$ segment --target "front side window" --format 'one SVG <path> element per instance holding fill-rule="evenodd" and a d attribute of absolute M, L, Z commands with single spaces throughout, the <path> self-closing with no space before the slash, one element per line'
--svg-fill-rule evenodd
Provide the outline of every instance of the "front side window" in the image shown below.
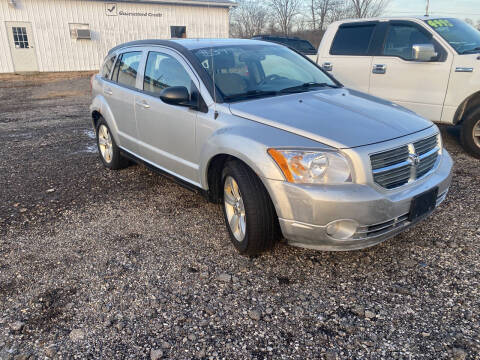
<path fill-rule="evenodd" d="M 26 27 L 14 27 L 12 28 L 13 34 L 14 44 L 16 48 L 29 48 L 29 45 L 27 32 Z"/>
<path fill-rule="evenodd" d="M 210 76 L 223 96 L 225 101 L 236 101 L 254 97 L 271 96 L 279 96 L 285 94 L 315 90 L 324 87 L 337 87 L 336 83 L 320 69 L 302 56 L 284 46 L 273 45 L 242 45 L 222 46 L 211 48 L 198 49 L 193 52 Z"/>
<path fill-rule="evenodd" d="M 112 70 L 115 58 L 115 56 L 112 56 L 106 60 L 102 68 L 101 75 L 104 78 L 109 78 L 111 71 Z"/>
<path fill-rule="evenodd" d="M 480 31 L 479 31 L 461 20 L 453 18 L 446 18 L 442 19 L 436 19 L 426 20 L 426 23 L 443 38 L 461 55 L 465 54 L 480 53 Z"/>
<path fill-rule="evenodd" d="M 147 60 L 145 70 L 143 89 L 154 94 L 158 94 L 166 88 L 176 86 L 182 86 L 187 88 L 191 93 L 192 81 L 189 75 L 179 61 L 167 54 L 159 52 L 149 52 Z"/>
<path fill-rule="evenodd" d="M 363 56 L 367 55 L 370 44 L 375 27 L 375 23 L 370 25 L 346 26 L 341 26 L 338 30 L 331 47 L 330 52 L 331 55 L 342 55 Z"/>
<path fill-rule="evenodd" d="M 431 36 L 413 25 L 403 24 L 390 24 L 388 29 L 383 51 L 383 55 L 388 56 L 395 56 L 407 60 L 414 60 L 412 49 L 414 45 L 427 44 L 431 44 L 435 46 L 431 38 Z"/>
<path fill-rule="evenodd" d="M 141 59 L 142 52 L 128 52 L 122 54 L 118 57 L 112 77 L 112 80 L 119 84 L 131 87 L 135 87 L 139 64 Z"/>

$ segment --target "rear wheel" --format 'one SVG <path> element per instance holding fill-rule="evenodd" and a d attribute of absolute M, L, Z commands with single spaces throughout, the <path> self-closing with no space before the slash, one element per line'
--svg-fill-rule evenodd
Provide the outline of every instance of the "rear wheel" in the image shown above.
<path fill-rule="evenodd" d="M 480 107 L 474 110 L 467 115 L 462 124 L 461 134 L 461 138 L 462 144 L 466 151 L 475 157 L 480 158 Z"/>
<path fill-rule="evenodd" d="M 232 243 L 240 253 L 248 255 L 255 255 L 272 248 L 280 236 L 278 220 L 273 204 L 263 184 L 255 173 L 247 166 L 239 161 L 229 161 L 224 168 L 222 176 L 223 192 L 223 206 L 225 221 Z"/>
<path fill-rule="evenodd" d="M 108 125 L 104 119 L 100 118 L 98 121 L 96 132 L 98 150 L 99 150 L 100 157 L 105 167 L 115 170 L 116 169 L 120 169 L 128 166 L 128 160 L 121 155 L 120 150 L 116 144 Z"/>

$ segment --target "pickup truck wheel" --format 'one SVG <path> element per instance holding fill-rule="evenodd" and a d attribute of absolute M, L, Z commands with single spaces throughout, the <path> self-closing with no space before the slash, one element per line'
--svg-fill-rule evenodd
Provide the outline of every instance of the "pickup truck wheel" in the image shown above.
<path fill-rule="evenodd" d="M 223 194 L 223 210 L 227 228 L 232 242 L 239 252 L 246 255 L 255 255 L 273 247 L 280 235 L 278 220 L 273 204 L 263 184 L 255 173 L 246 165 L 238 161 L 231 161 L 226 164 L 222 174 Z"/>
<path fill-rule="evenodd" d="M 128 166 L 128 159 L 121 156 L 120 150 L 116 144 L 114 139 L 106 122 L 103 118 L 100 118 L 97 125 L 96 134 L 97 144 L 100 156 L 101 159 L 105 167 L 114 170 L 123 168 Z"/>
<path fill-rule="evenodd" d="M 461 134 L 461 138 L 462 144 L 466 151 L 470 153 L 474 157 L 480 158 L 480 108 L 477 108 L 469 114 L 468 114 L 462 125 Z"/>

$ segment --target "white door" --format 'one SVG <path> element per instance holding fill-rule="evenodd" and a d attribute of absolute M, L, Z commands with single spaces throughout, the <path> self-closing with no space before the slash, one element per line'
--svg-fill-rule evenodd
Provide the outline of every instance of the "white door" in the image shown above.
<path fill-rule="evenodd" d="M 6 25 L 13 63 L 15 72 L 38 72 L 38 66 L 31 23 L 27 22 L 6 22 Z"/>
<path fill-rule="evenodd" d="M 344 24 L 339 27 L 333 39 L 331 48 L 324 51 L 318 59 L 318 63 L 324 70 L 328 71 L 345 86 L 359 91 L 368 92 L 369 88 L 370 72 L 372 61 L 372 57 L 369 53 L 377 22 L 362 22 L 360 23 L 354 23 Z"/>
<path fill-rule="evenodd" d="M 370 93 L 375 96 L 382 97 L 405 107 L 432 121 L 440 121 L 449 79 L 453 56 L 433 40 L 429 32 L 413 22 L 401 21 L 394 21 L 389 24 L 384 44 L 381 50 L 381 56 L 374 56 L 371 70 Z M 412 46 L 418 44 L 433 44 L 439 56 L 428 62 L 421 62 L 413 60 Z"/>

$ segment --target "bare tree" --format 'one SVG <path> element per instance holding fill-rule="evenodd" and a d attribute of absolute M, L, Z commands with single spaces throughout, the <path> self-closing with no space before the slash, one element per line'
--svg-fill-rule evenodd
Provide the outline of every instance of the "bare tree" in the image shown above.
<path fill-rule="evenodd" d="M 351 0 L 352 6 L 353 6 L 354 14 L 353 14 L 356 18 L 360 18 L 375 17 L 381 15 L 389 4 L 390 0 Z"/>
<path fill-rule="evenodd" d="M 254 0 L 237 0 L 238 6 L 231 13 L 231 33 L 233 37 L 250 38 L 255 35 L 263 33 L 266 27 L 268 20 L 268 11 L 262 2 Z"/>
<path fill-rule="evenodd" d="M 334 7 L 338 1 L 332 0 L 317 0 L 316 3 L 317 7 L 319 30 L 323 30 L 326 24 L 328 16 L 329 16 Z"/>
<path fill-rule="evenodd" d="M 316 30 L 316 1 L 314 0 L 310 0 L 310 9 L 312 20 L 312 29 L 315 30 Z"/>
<path fill-rule="evenodd" d="M 272 10 L 274 18 L 273 17 L 274 22 L 278 24 L 282 33 L 288 36 L 292 29 L 294 18 L 298 15 L 300 6 L 301 4 L 301 0 L 269 0 L 268 2 Z"/>
<path fill-rule="evenodd" d="M 335 22 L 336 21 L 345 19 L 355 17 L 354 12 L 353 5 L 351 4 L 351 0 L 336 0 L 334 6 L 333 4 L 330 11 L 328 14 L 327 19 L 327 23 Z"/>

